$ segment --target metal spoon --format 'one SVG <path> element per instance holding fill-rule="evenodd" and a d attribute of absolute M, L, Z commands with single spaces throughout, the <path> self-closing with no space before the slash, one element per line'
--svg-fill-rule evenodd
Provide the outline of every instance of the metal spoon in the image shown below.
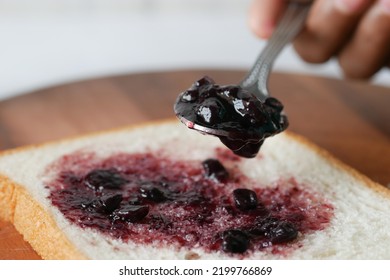
<path fill-rule="evenodd" d="M 258 57 L 251 69 L 246 76 L 240 83 L 239 86 L 254 94 L 259 100 L 264 101 L 269 96 L 268 85 L 268 78 L 274 61 L 283 48 L 299 33 L 307 16 L 308 11 L 311 5 L 312 0 L 297 0 L 293 1 L 289 1 L 285 12 L 277 27 L 270 38 L 267 44 Z M 188 127 L 196 130 L 202 133 L 225 137 L 235 137 L 234 132 L 207 127 L 193 122 L 178 114 L 177 117 Z"/>

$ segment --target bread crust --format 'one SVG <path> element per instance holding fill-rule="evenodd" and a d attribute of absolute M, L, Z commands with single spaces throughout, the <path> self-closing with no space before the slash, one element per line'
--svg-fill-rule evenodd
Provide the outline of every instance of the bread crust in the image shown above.
<path fill-rule="evenodd" d="M 84 255 L 78 251 L 66 237 L 60 229 L 51 215 L 40 206 L 24 188 L 13 182 L 8 178 L 0 175 L 0 218 L 12 222 L 18 232 L 22 234 L 24 239 L 29 242 L 33 249 L 44 259 L 87 259 Z"/>
<path fill-rule="evenodd" d="M 13 223 L 15 227 L 31 245 L 34 250 L 44 259 L 87 259 L 68 239 L 58 226 L 53 217 L 36 201 L 32 197 L 24 188 L 0 173 L 0 218 L 4 219 Z M 376 192 L 390 198 L 390 189 L 374 182 L 351 167 L 342 162 L 328 152 L 314 144 L 304 137 L 291 132 L 284 132 L 285 135 L 294 141 L 299 143 L 311 150 L 337 168 L 349 174 Z M 48 145 L 54 145 L 88 137 L 91 137 L 113 132 L 127 130 L 133 130 L 141 127 L 173 123 L 177 120 L 167 119 L 118 128 L 64 139 L 40 144 L 20 147 L 10 150 L 1 152 L 0 157 L 2 156 L 34 149 Z"/>

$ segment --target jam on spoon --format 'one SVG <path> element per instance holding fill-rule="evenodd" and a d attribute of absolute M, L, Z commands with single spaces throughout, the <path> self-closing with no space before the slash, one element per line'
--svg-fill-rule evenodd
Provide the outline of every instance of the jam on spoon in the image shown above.
<path fill-rule="evenodd" d="M 176 114 L 187 127 L 209 134 L 219 137 L 222 143 L 232 150 L 237 155 L 248 158 L 255 157 L 264 141 L 266 137 L 272 136 L 286 129 L 288 125 L 288 121 L 286 116 L 282 114 L 283 106 L 276 98 L 269 97 L 262 101 L 249 91 L 237 85 L 218 86 L 210 77 L 204 77 L 192 85 L 192 87 L 180 94 L 176 101 L 174 108 Z"/>
<path fill-rule="evenodd" d="M 197 130 L 202 133 L 213 135 L 219 137 L 221 141 L 237 155 L 249 158 L 255 157 L 266 138 L 287 129 L 288 123 L 286 116 L 282 113 L 283 105 L 276 99 L 269 96 L 267 85 L 269 75 L 273 62 L 284 46 L 288 43 L 297 35 L 304 23 L 312 1 L 308 0 L 288 1 L 285 12 L 267 44 L 244 79 L 239 85 L 218 86 L 212 79 L 205 77 L 194 83 L 192 87 L 180 94 L 174 107 L 175 112 L 178 117 L 187 127 Z"/>

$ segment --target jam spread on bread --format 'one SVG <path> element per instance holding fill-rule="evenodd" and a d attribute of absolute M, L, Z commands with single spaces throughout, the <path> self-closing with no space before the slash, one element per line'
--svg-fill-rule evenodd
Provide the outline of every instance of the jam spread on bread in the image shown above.
<path fill-rule="evenodd" d="M 172 159 L 158 152 L 148 153 L 122 153 L 100 158 L 93 153 L 79 152 L 64 156 L 47 169 L 55 176 L 46 183 L 49 193 L 49 198 L 70 222 L 84 228 L 94 229 L 111 238 L 134 242 L 138 244 L 169 245 L 188 248 L 201 248 L 209 252 L 217 251 L 244 257 L 245 255 L 258 250 L 270 250 L 273 254 L 281 253 L 299 243 L 299 236 L 318 230 L 324 229 L 329 223 L 333 214 L 333 206 L 308 187 L 291 178 L 281 180 L 270 186 L 260 185 L 240 172 L 236 165 L 240 163 L 231 151 L 225 152 L 218 149 L 215 157 L 199 161 L 188 161 Z"/>
<path fill-rule="evenodd" d="M 227 136 L 218 136 L 223 144 L 233 151 L 237 155 L 248 158 L 255 157 L 266 138 L 281 132 L 287 128 L 288 124 L 287 117 L 282 113 L 283 107 L 282 103 L 275 98 L 271 97 L 267 98 L 264 102 L 260 101 L 255 95 L 237 85 L 219 86 L 213 80 L 208 77 L 204 77 L 193 84 L 191 88 L 180 94 L 174 107 L 176 115 L 180 116 L 189 121 L 189 124 L 197 124 L 204 127 L 224 132 Z M 186 124 L 191 129 L 195 126 Z"/>

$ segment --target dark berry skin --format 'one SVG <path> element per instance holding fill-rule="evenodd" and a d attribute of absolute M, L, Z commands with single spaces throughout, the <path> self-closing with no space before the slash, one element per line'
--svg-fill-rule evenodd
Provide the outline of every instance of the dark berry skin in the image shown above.
<path fill-rule="evenodd" d="M 158 183 L 153 182 L 149 182 L 143 184 L 140 189 L 141 195 L 141 197 L 143 197 L 151 201 L 156 202 L 162 202 L 167 200 L 168 198 L 166 192 L 162 190 L 162 189 Z"/>
<path fill-rule="evenodd" d="M 223 112 L 220 111 L 220 105 L 219 105 L 217 100 L 213 99 L 206 101 L 196 109 L 196 110 L 198 116 L 204 123 L 213 124 L 221 121 Z"/>
<path fill-rule="evenodd" d="M 220 141 L 237 155 L 247 158 L 251 158 L 255 157 L 258 153 L 264 141 L 265 140 L 261 140 L 257 142 L 252 142 L 241 140 L 236 140 L 231 138 L 225 137 L 219 137 Z"/>
<path fill-rule="evenodd" d="M 114 210 L 118 208 L 123 198 L 121 194 L 117 194 L 115 195 L 106 195 L 97 200 L 97 202 L 94 207 L 95 207 L 98 212 L 110 213 L 114 211 Z"/>
<path fill-rule="evenodd" d="M 204 86 L 211 85 L 215 84 L 214 80 L 208 76 L 205 76 L 199 80 L 198 81 L 194 83 L 194 87 L 197 88 Z"/>
<path fill-rule="evenodd" d="M 149 211 L 149 206 L 145 205 L 127 205 L 122 207 L 113 213 L 113 219 L 115 220 L 119 219 L 124 221 L 133 223 L 141 221 L 144 218 L 148 215 Z"/>
<path fill-rule="evenodd" d="M 243 211 L 246 211 L 256 209 L 258 205 L 258 201 L 256 193 L 254 191 L 247 189 L 237 189 L 233 191 L 233 196 L 235 204 L 237 208 Z"/>
<path fill-rule="evenodd" d="M 236 229 L 230 229 L 232 230 L 227 230 L 222 233 L 222 248 L 225 252 L 234 253 L 244 253 L 249 247 L 250 243 L 250 239 L 248 235 L 244 232 L 240 230 Z"/>
<path fill-rule="evenodd" d="M 284 106 L 283 105 L 280 101 L 273 97 L 269 97 L 265 100 L 265 104 L 273 108 L 279 112 L 281 112 L 282 111 Z"/>
<path fill-rule="evenodd" d="M 186 120 L 191 123 L 222 132 L 224 132 L 223 136 L 217 133 L 214 135 L 219 137 L 222 143 L 230 149 L 236 154 L 243 157 L 250 158 L 255 157 L 266 138 L 281 132 L 287 128 L 288 124 L 287 117 L 282 113 L 283 107 L 282 103 L 274 97 L 267 98 L 264 102 L 259 100 L 255 95 L 240 86 L 234 85 L 221 86 L 214 83 L 212 79 L 205 77 L 192 84 L 191 88 L 179 95 L 175 104 L 174 109 L 177 116 Z M 188 126 L 192 128 L 195 126 Z"/>
<path fill-rule="evenodd" d="M 198 95 L 199 96 L 197 91 L 195 90 L 190 89 L 186 91 L 185 91 L 182 96 L 182 98 L 181 96 L 183 102 L 194 102 L 198 99 Z"/>
<path fill-rule="evenodd" d="M 280 221 L 280 220 L 276 218 L 271 216 L 266 216 L 268 217 L 260 217 L 256 218 L 255 223 L 253 230 L 253 232 L 256 232 L 256 234 L 261 235 L 267 236 L 272 228 L 276 227 Z"/>
<path fill-rule="evenodd" d="M 258 236 L 263 236 L 265 237 L 274 244 L 284 243 L 295 240 L 298 235 L 298 231 L 294 225 L 290 222 L 281 220 L 275 217 L 269 216 L 265 218 L 260 218 L 255 221 L 255 225 L 250 231 L 251 234 Z"/>
<path fill-rule="evenodd" d="M 298 232 L 294 225 L 292 223 L 285 221 L 281 221 L 283 222 L 278 223 L 276 227 L 272 228 L 269 233 L 269 237 L 271 242 L 275 244 L 283 243 L 291 241 L 297 238 L 298 234 Z"/>
<path fill-rule="evenodd" d="M 99 191 L 106 189 L 119 189 L 127 182 L 124 178 L 123 179 L 119 173 L 112 169 L 107 170 L 103 169 L 96 169 L 87 174 L 84 179 L 85 184 L 90 188 L 94 190 L 101 190 Z"/>
<path fill-rule="evenodd" d="M 218 160 L 214 159 L 208 159 L 204 161 L 203 160 L 202 165 L 205 171 L 206 176 L 217 180 L 222 182 L 227 180 L 229 176 L 228 172 L 222 164 Z"/>
<path fill-rule="evenodd" d="M 94 212 L 106 214 L 112 213 L 114 210 L 118 208 L 123 198 L 121 194 L 112 194 L 110 195 L 105 195 L 99 198 L 97 198 L 91 201 L 82 202 L 81 205 L 82 208 L 85 209 L 90 212 Z"/>

